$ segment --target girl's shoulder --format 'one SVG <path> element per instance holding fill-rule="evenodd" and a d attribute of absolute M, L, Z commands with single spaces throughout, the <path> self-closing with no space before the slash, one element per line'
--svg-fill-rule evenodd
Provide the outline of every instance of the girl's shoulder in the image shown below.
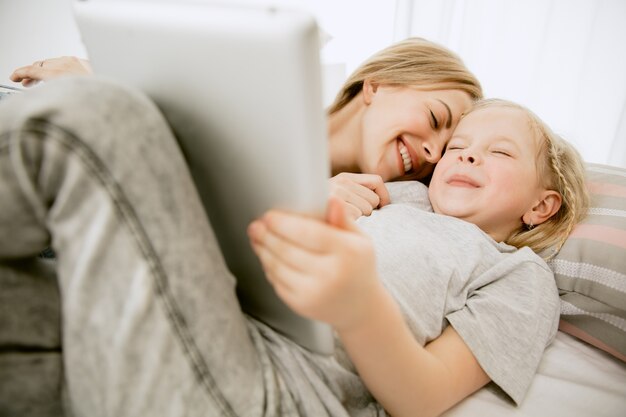
<path fill-rule="evenodd" d="M 391 202 L 393 204 L 407 204 L 426 211 L 431 212 L 433 211 L 428 195 L 428 190 L 427 186 L 418 181 L 398 181 L 385 183 L 385 185 L 389 193 Z"/>

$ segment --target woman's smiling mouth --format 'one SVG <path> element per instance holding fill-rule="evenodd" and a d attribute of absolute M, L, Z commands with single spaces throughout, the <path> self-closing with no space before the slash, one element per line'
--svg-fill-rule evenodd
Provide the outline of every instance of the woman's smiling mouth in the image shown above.
<path fill-rule="evenodd" d="M 405 173 L 409 172 L 412 168 L 412 163 L 410 155 L 408 150 L 402 141 L 398 141 L 398 149 L 400 153 L 402 160 L 404 169 L 404 173 Z"/>
<path fill-rule="evenodd" d="M 405 142 L 401 136 L 398 136 L 397 141 L 397 147 L 399 155 L 400 165 L 403 169 L 403 174 L 407 174 L 419 167 L 417 160 L 409 144 Z"/>

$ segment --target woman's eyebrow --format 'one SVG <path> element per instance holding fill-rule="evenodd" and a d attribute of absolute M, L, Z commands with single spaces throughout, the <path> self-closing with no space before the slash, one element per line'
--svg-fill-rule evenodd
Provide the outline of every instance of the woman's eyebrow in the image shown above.
<path fill-rule="evenodd" d="M 450 107 L 446 104 L 443 100 L 437 99 L 439 101 L 444 105 L 448 113 L 447 123 L 446 124 L 446 128 L 450 128 L 452 124 L 452 115 Z"/>

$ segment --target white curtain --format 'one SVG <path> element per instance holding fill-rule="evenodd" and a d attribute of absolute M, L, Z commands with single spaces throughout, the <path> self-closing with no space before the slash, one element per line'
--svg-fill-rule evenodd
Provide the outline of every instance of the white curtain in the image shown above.
<path fill-rule="evenodd" d="M 510 99 L 529 107 L 578 148 L 586 161 L 603 163 L 626 167 L 626 0 L 440 0 L 396 0 L 395 40 L 413 36 L 421 36 L 446 45 L 458 53 L 481 80 L 487 96 Z"/>

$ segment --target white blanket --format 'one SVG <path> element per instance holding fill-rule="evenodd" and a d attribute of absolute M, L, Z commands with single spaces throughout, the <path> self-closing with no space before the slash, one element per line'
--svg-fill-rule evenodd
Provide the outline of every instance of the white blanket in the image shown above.
<path fill-rule="evenodd" d="M 446 417 L 468 417 L 472 416 L 491 417 L 626 417 L 626 364 L 600 350 L 573 337 L 559 331 L 555 340 L 546 350 L 536 375 L 524 401 L 519 407 L 515 407 L 511 401 L 488 386 L 480 390 L 443 415 Z"/>

